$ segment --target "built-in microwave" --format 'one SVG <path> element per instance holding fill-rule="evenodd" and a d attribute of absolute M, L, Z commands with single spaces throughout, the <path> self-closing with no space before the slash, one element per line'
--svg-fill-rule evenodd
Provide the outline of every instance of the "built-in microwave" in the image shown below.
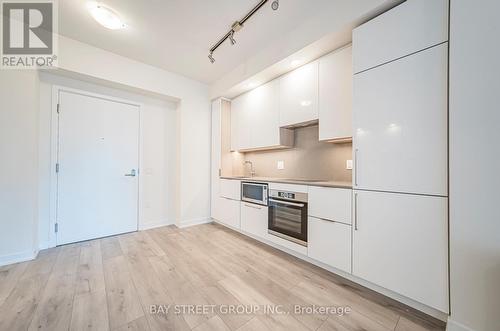
<path fill-rule="evenodd" d="M 268 206 L 268 183 L 246 182 L 241 182 L 241 200 L 248 202 Z"/>

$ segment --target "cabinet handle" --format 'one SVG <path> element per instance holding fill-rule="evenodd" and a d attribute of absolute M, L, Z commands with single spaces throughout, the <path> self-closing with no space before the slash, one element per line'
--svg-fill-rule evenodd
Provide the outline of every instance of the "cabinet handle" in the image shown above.
<path fill-rule="evenodd" d="M 358 193 L 355 193 L 354 196 L 354 214 L 355 212 L 354 219 L 354 228 L 356 232 L 358 229 L 358 207 Z"/>
<path fill-rule="evenodd" d="M 263 209 L 261 207 L 253 206 L 254 205 L 245 204 L 246 207 L 248 207 L 260 210 Z"/>
<path fill-rule="evenodd" d="M 358 186 L 358 151 L 359 151 L 356 147 L 354 158 L 355 156 L 355 161 L 354 178 L 355 186 Z"/>

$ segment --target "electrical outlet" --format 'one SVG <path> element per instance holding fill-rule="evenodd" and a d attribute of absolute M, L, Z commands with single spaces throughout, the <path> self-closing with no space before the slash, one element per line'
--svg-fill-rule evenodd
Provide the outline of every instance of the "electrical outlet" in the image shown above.
<path fill-rule="evenodd" d="M 279 170 L 283 170 L 285 168 L 284 161 L 278 161 L 277 164 L 277 169 Z"/>
<path fill-rule="evenodd" d="M 353 161 L 351 160 L 346 160 L 346 169 L 348 170 L 352 170 L 353 168 Z"/>

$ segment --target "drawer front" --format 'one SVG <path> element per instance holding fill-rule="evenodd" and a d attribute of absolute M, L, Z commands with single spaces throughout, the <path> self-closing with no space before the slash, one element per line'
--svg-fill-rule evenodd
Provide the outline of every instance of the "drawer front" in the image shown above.
<path fill-rule="evenodd" d="M 240 200 L 241 198 L 241 182 L 238 180 L 224 179 L 220 179 L 220 196 L 226 198 L 236 200 Z"/>
<path fill-rule="evenodd" d="M 240 229 L 240 201 L 238 201 L 226 198 L 221 198 L 220 203 L 221 201 L 221 206 L 220 217 L 219 221 L 233 228 Z"/>
<path fill-rule="evenodd" d="M 353 30 L 353 58 L 354 72 L 357 73 L 408 55 L 448 40 L 448 0 L 409 0 Z"/>
<path fill-rule="evenodd" d="M 265 239 L 267 235 L 268 223 L 268 207 L 245 202 L 241 202 L 241 230 L 264 239 Z"/>
<path fill-rule="evenodd" d="M 346 272 L 351 273 L 351 226 L 349 225 L 318 219 L 313 217 L 309 217 L 308 224 L 308 256 L 311 258 L 330 266 Z"/>
<path fill-rule="evenodd" d="M 351 218 L 352 210 L 351 206 L 352 196 L 352 190 L 348 189 L 317 187 L 310 186 L 309 189 L 309 205 L 308 214 L 314 217 L 333 221 L 348 224 L 352 224 L 352 216 Z"/>

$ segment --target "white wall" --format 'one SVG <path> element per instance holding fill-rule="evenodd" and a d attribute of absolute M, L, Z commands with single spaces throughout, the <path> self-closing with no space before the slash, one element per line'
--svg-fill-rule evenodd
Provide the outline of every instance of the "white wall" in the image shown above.
<path fill-rule="evenodd" d="M 37 156 L 38 122 L 38 80 L 37 73 L 33 71 L 0 70 L 0 265 L 32 258 L 36 252 L 37 186 L 37 172 L 38 160 Z"/>
<path fill-rule="evenodd" d="M 178 104 L 177 131 L 177 184 L 176 223 L 180 226 L 208 220 L 210 213 L 210 106 L 208 94 L 208 86 L 194 80 L 123 57 L 65 37 L 59 37 L 59 67 L 65 71 L 108 82 L 125 87 L 137 89 L 171 97 L 180 100 Z"/>
<path fill-rule="evenodd" d="M 141 132 L 141 180 L 140 197 L 141 202 L 139 220 L 139 225 L 141 229 L 175 223 L 175 206 L 173 198 L 175 193 L 176 121 L 176 107 L 175 103 L 85 82 L 77 80 L 45 73 L 40 73 L 39 157 L 39 176 L 38 197 L 39 201 L 38 220 L 38 235 L 40 248 L 45 248 L 51 246 L 51 242 L 50 213 L 50 178 L 53 173 L 50 162 L 51 144 L 51 126 L 52 86 L 57 85 L 128 100 L 141 103 L 141 119 L 142 123 Z"/>
<path fill-rule="evenodd" d="M 500 10 L 500 2 L 496 0 L 473 1 L 467 0 L 451 0 L 450 63 L 450 221 L 451 277 L 451 314 L 448 331 L 466 330 L 487 331 L 500 330 L 500 211 L 499 207 L 500 167 L 500 110 L 500 44 L 498 40 L 500 33 L 500 22 L 497 17 Z"/>

